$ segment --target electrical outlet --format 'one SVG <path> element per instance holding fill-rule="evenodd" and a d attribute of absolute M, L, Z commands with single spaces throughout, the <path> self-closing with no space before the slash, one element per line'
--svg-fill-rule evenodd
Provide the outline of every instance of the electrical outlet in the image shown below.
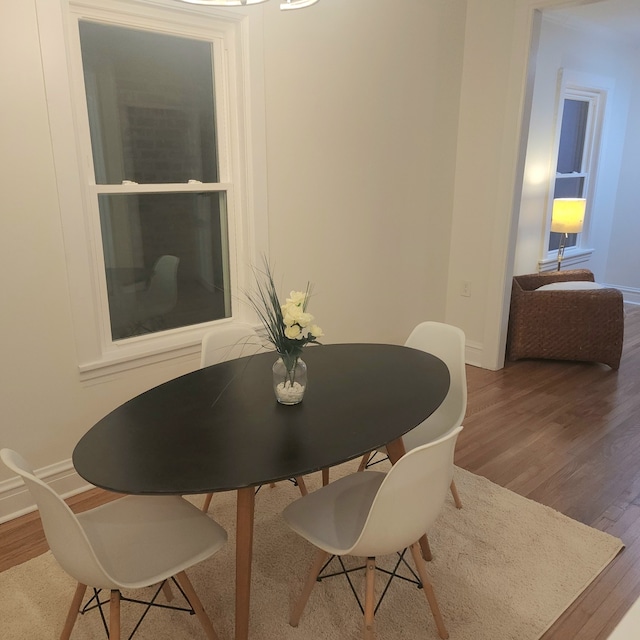
<path fill-rule="evenodd" d="M 466 297 L 470 297 L 471 295 L 471 282 L 469 281 L 462 281 L 460 295 Z"/>

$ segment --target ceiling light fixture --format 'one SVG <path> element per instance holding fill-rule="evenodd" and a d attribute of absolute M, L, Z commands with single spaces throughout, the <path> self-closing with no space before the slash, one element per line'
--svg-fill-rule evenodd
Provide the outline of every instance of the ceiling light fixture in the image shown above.
<path fill-rule="evenodd" d="M 285 10 L 298 9 L 308 7 L 318 2 L 320 0 L 287 0 L 280 4 L 280 9 Z"/>
<path fill-rule="evenodd" d="M 191 4 L 204 5 L 226 7 L 237 7 L 258 4 L 266 2 L 268 0 L 179 0 Z M 280 10 L 288 10 L 306 8 L 316 3 L 320 0 L 284 0 L 280 5 Z"/>

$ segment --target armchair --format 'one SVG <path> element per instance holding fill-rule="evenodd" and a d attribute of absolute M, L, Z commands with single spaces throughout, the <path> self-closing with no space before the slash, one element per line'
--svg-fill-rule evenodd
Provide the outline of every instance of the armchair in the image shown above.
<path fill-rule="evenodd" d="M 584 269 L 513 276 L 507 345 L 507 356 L 510 361 L 525 358 L 537 358 L 597 362 L 609 365 L 613 369 L 618 369 L 621 357 L 624 331 L 624 314 L 622 293 L 617 289 L 603 287 L 594 283 L 593 272 Z M 543 286 L 554 283 L 568 283 L 565 288 L 539 290 Z M 593 283 L 593 288 L 583 288 L 589 282 Z M 575 285 L 581 281 L 584 285 Z"/>

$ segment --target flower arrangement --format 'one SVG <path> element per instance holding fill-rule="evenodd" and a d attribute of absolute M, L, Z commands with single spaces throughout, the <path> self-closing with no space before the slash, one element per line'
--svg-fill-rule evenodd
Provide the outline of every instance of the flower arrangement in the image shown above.
<path fill-rule="evenodd" d="M 256 274 L 257 296 L 249 296 L 250 302 L 262 322 L 266 339 L 273 344 L 275 349 L 285 361 L 285 366 L 289 362 L 293 367 L 295 358 L 300 357 L 303 347 L 310 343 L 317 343 L 317 339 L 324 335 L 322 329 L 313 322 L 314 316 L 306 311 L 311 293 L 311 285 L 308 283 L 305 291 L 291 291 L 284 304 L 280 303 L 276 287 L 270 267 L 266 263 L 264 272 Z"/>
<path fill-rule="evenodd" d="M 311 294 L 311 286 L 308 282 L 305 291 L 291 291 L 284 304 L 280 303 L 274 279 L 269 264 L 265 261 L 264 271 L 256 273 L 256 293 L 248 297 L 263 326 L 265 339 L 272 343 L 283 362 L 286 373 L 282 383 L 284 387 L 293 387 L 295 383 L 295 371 L 304 346 L 311 343 L 320 344 L 316 341 L 324 335 L 322 329 L 313 322 L 315 317 L 306 310 Z"/>

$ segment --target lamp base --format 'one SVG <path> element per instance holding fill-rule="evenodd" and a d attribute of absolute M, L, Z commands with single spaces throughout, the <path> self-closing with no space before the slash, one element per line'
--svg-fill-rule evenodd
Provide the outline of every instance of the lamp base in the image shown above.
<path fill-rule="evenodd" d="M 558 254 L 557 271 L 561 271 L 561 264 L 564 257 L 564 253 L 567 239 L 568 239 L 568 233 L 563 233 L 561 237 L 560 244 L 558 250 Z"/>

